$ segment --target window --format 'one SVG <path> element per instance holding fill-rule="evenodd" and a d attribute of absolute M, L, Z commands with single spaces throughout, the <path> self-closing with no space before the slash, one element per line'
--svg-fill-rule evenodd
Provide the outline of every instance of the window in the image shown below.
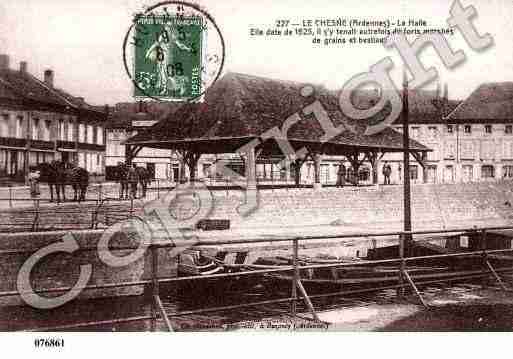
<path fill-rule="evenodd" d="M 483 165 L 481 168 L 481 177 L 484 178 L 494 178 L 495 176 L 494 166 L 490 165 Z"/>
<path fill-rule="evenodd" d="M 513 132 L 513 126 L 511 125 L 506 125 L 505 128 L 505 133 L 508 134 L 512 134 Z"/>
<path fill-rule="evenodd" d="M 465 125 L 464 128 L 464 133 L 466 134 L 470 134 L 472 130 L 471 125 Z"/>
<path fill-rule="evenodd" d="M 15 134 L 16 138 L 23 138 L 23 116 L 18 116 L 16 120 L 16 125 Z"/>
<path fill-rule="evenodd" d="M 411 137 L 413 138 L 417 138 L 419 137 L 420 129 L 419 127 L 412 127 L 411 130 Z"/>
<path fill-rule="evenodd" d="M 513 178 L 513 166 L 511 165 L 507 165 L 503 166 L 503 178 L 508 179 L 509 179 Z"/>
<path fill-rule="evenodd" d="M 69 121 L 68 123 L 67 121 L 67 140 L 70 141 L 70 142 L 75 140 L 76 133 L 75 135 L 74 130 L 75 126 L 74 122 Z"/>
<path fill-rule="evenodd" d="M 94 140 L 93 126 L 91 125 L 87 125 L 86 128 L 86 142 L 92 144 Z"/>
<path fill-rule="evenodd" d="M 59 122 L 59 140 L 64 141 L 66 138 L 66 134 L 64 126 L 64 120 L 60 119 Z"/>
<path fill-rule="evenodd" d="M 485 140 L 481 141 L 480 152 L 480 159 L 487 160 L 485 159 L 489 160 L 494 159 L 495 155 L 495 142 L 491 140 L 489 140 L 483 141 Z"/>
<path fill-rule="evenodd" d="M 456 154 L 456 141 L 454 140 L 447 140 L 446 142 L 445 140 L 444 153 L 444 158 L 447 159 L 454 159 Z"/>
<path fill-rule="evenodd" d="M 417 180 L 418 178 L 418 166 L 414 165 L 410 165 L 409 171 L 410 175 L 410 179 L 413 180 Z"/>
<path fill-rule="evenodd" d="M 8 133 L 9 125 L 8 127 L 9 119 L 9 115 L 5 114 L 0 118 L 0 137 L 8 137 Z"/>
<path fill-rule="evenodd" d="M 429 136 L 433 137 L 437 137 L 438 135 L 438 128 L 435 126 L 429 126 L 428 128 Z"/>
<path fill-rule="evenodd" d="M 38 140 L 39 135 L 38 131 L 39 132 L 40 125 L 40 120 L 36 118 L 32 122 L 32 139 L 34 140 Z"/>
<path fill-rule="evenodd" d="M 451 165 L 446 165 L 444 169 L 443 179 L 444 183 L 450 183 L 454 182 L 455 177 L 454 174 L 454 167 Z"/>
<path fill-rule="evenodd" d="M 492 125 L 485 125 L 485 133 L 490 134 L 492 133 Z"/>
<path fill-rule="evenodd" d="M 97 142 L 95 142 L 99 145 L 103 145 L 103 128 L 99 126 L 97 128 Z"/>
<path fill-rule="evenodd" d="M 50 120 L 46 120 L 44 121 L 43 136 L 43 140 L 48 141 L 50 141 L 50 136 L 51 122 Z"/>
<path fill-rule="evenodd" d="M 474 141 L 472 140 L 466 139 L 468 140 L 461 140 L 460 145 L 460 158 L 465 159 L 474 159 L 475 154 L 474 151 Z"/>
<path fill-rule="evenodd" d="M 85 134 L 85 128 L 84 124 L 79 124 L 79 128 L 78 141 L 83 143 L 84 142 Z"/>
<path fill-rule="evenodd" d="M 371 172 L 369 168 L 367 167 L 361 167 L 359 171 L 359 181 L 365 182 L 370 180 Z"/>
<path fill-rule="evenodd" d="M 211 178 L 211 164 L 209 164 L 205 163 L 204 165 L 203 163 L 203 177 L 206 178 Z"/>
<path fill-rule="evenodd" d="M 453 125 L 447 125 L 447 133 L 453 133 Z"/>
<path fill-rule="evenodd" d="M 473 165 L 463 165 L 462 168 L 462 181 L 465 182 L 471 182 L 473 179 Z"/>

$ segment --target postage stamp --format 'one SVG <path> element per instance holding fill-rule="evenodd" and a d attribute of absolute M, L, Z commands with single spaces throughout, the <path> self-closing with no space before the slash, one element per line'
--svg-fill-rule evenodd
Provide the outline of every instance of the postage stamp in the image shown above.
<path fill-rule="evenodd" d="M 218 78 L 222 72 L 225 58 L 225 49 L 224 40 L 220 30 L 213 18 L 206 10 L 195 4 L 179 1 L 164 1 L 135 14 L 123 43 L 123 58 L 125 69 L 134 86 L 133 95 L 136 100 L 148 100 L 180 102 L 201 101 L 205 92 Z"/>
<path fill-rule="evenodd" d="M 135 97 L 143 97 L 150 96 L 156 98 L 160 98 L 181 100 L 198 96 L 201 92 L 202 45 L 204 40 L 203 21 L 201 17 L 195 16 L 188 17 L 180 16 L 170 16 L 162 15 L 158 16 L 151 14 L 138 17 L 135 30 L 137 42 L 135 49 L 134 73 L 137 86 L 135 86 Z"/>

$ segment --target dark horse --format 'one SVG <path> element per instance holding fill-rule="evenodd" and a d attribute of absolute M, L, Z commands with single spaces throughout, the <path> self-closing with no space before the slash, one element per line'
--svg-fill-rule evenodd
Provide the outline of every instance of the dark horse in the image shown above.
<path fill-rule="evenodd" d="M 141 186 L 142 192 L 142 198 L 146 198 L 147 187 L 151 180 L 150 175 L 150 173 L 146 168 L 142 167 L 136 167 L 136 169 L 138 177 L 138 182 Z"/>
<path fill-rule="evenodd" d="M 39 163 L 36 167 L 40 172 L 40 182 L 47 183 L 50 190 L 50 201 L 53 202 L 54 198 L 53 193 L 54 187 L 58 203 L 61 201 L 61 193 L 63 201 L 66 201 L 65 194 L 65 187 L 67 184 L 72 185 L 74 192 L 74 201 L 78 200 L 79 202 L 85 200 L 85 196 L 89 181 L 89 174 L 87 170 L 61 161 L 53 161 L 50 163 Z"/>
<path fill-rule="evenodd" d="M 119 199 L 129 198 L 128 174 L 128 172 L 129 166 L 122 162 L 118 162 L 118 164 L 115 169 L 115 179 L 120 185 Z"/>
<path fill-rule="evenodd" d="M 129 199 L 129 183 L 128 176 L 130 167 L 125 163 L 119 162 L 115 170 L 115 180 L 120 184 L 119 199 Z M 137 174 L 137 183 L 141 186 L 142 196 L 143 198 L 146 197 L 147 188 L 150 181 L 150 173 L 146 168 L 137 166 L 135 169 Z"/>

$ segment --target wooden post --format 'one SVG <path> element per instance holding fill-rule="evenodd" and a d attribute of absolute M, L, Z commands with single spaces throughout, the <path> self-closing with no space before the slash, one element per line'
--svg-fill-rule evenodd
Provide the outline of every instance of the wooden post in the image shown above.
<path fill-rule="evenodd" d="M 32 231 L 37 231 L 38 229 L 39 222 L 40 216 L 40 205 L 39 201 L 40 201 L 38 197 L 37 196 L 34 200 L 35 208 L 35 215 L 33 224 L 32 229 Z"/>
<path fill-rule="evenodd" d="M 158 249 L 154 246 L 151 247 L 152 277 L 152 318 L 153 316 L 152 325 L 152 331 L 156 331 L 158 315 L 158 304 L 156 299 L 159 298 L 159 293 L 158 270 Z"/>
<path fill-rule="evenodd" d="M 426 163 L 427 158 L 427 154 L 426 152 L 422 152 L 421 159 L 422 163 L 423 177 L 423 183 L 427 183 L 428 181 L 428 167 Z"/>
<path fill-rule="evenodd" d="M 317 152 L 316 152 L 313 157 L 314 161 L 314 184 L 313 186 L 314 190 L 318 190 L 322 188 L 322 185 L 320 181 L 320 173 L 321 155 Z"/>
<path fill-rule="evenodd" d="M 247 183 L 247 190 L 251 190 L 256 191 L 257 187 L 256 178 L 256 160 L 255 149 L 252 145 L 252 147 L 248 149 L 246 153 L 245 166 L 245 171 Z"/>
<path fill-rule="evenodd" d="M 98 202 L 101 203 L 102 199 L 102 184 L 100 181 L 99 185 L 98 196 Z"/>
<path fill-rule="evenodd" d="M 292 289 L 292 293 L 291 297 L 292 297 L 291 311 L 293 318 L 296 318 L 297 310 L 297 284 L 299 279 L 298 256 L 298 240 L 294 238 L 293 243 L 293 268 L 294 266 L 293 272 Z"/>
<path fill-rule="evenodd" d="M 9 207 L 11 208 L 13 207 L 12 202 L 12 184 L 10 184 L 8 185 L 9 199 Z"/>
<path fill-rule="evenodd" d="M 481 232 L 481 240 L 480 245 L 482 253 L 482 257 L 483 263 L 486 268 L 485 271 L 489 269 L 487 266 L 488 259 L 486 249 L 487 249 L 486 236 L 486 231 L 484 228 Z M 487 277 L 483 277 L 482 281 L 482 285 L 483 287 L 487 287 Z"/>
<path fill-rule="evenodd" d="M 403 187 L 404 191 L 404 232 L 411 232 L 411 208 L 410 175 L 409 171 L 410 167 L 409 156 L 410 158 L 409 143 L 409 114 L 408 91 L 408 86 L 406 70 L 403 71 L 403 107 L 402 111 L 403 129 L 403 144 L 404 150 L 403 154 L 404 170 L 404 183 Z M 407 233 L 405 235 L 405 255 L 408 257 L 411 253 L 411 234 Z"/>
<path fill-rule="evenodd" d="M 405 267 L 404 255 L 405 245 L 405 237 L 402 233 L 399 237 L 399 258 L 401 259 L 400 263 L 399 272 L 399 284 L 400 286 L 397 291 L 397 295 L 402 298 L 403 298 L 405 294 L 404 283 L 404 279 L 403 275 Z"/>

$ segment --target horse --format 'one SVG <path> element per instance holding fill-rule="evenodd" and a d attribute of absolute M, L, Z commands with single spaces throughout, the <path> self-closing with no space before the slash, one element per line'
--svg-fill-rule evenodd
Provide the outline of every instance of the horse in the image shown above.
<path fill-rule="evenodd" d="M 60 203 L 60 194 L 61 192 L 65 201 L 65 190 L 63 182 L 61 181 L 63 174 L 62 168 L 58 161 L 53 161 L 49 163 L 40 163 L 34 167 L 40 172 L 39 181 L 43 183 L 47 183 L 49 187 L 50 193 L 50 202 L 54 202 L 54 187 L 56 192 L 57 202 Z"/>
<path fill-rule="evenodd" d="M 74 191 L 74 201 L 80 202 L 85 199 L 86 194 L 89 182 L 89 173 L 86 169 L 74 165 L 69 163 L 64 163 L 64 184 L 71 184 Z"/>
<path fill-rule="evenodd" d="M 136 167 L 136 171 L 138 176 L 138 182 L 141 186 L 142 192 L 142 198 L 146 198 L 147 187 L 151 180 L 150 175 L 150 173 L 146 168 L 142 167 Z"/>
<path fill-rule="evenodd" d="M 41 163 L 36 166 L 36 169 L 40 171 L 40 182 L 47 183 L 50 190 L 50 202 L 54 202 L 53 190 L 55 186 L 57 202 L 61 203 L 61 193 L 63 202 L 66 202 L 65 191 L 65 186 L 68 184 L 72 185 L 74 192 L 74 201 L 80 201 L 85 200 L 85 196 L 89 181 L 89 175 L 88 171 L 80 167 L 75 166 L 71 164 L 60 161 L 53 161 L 49 163 Z"/>
<path fill-rule="evenodd" d="M 115 169 L 115 179 L 120 185 L 119 199 L 129 198 L 128 174 L 128 167 L 125 163 L 121 162 L 119 162 Z"/>

